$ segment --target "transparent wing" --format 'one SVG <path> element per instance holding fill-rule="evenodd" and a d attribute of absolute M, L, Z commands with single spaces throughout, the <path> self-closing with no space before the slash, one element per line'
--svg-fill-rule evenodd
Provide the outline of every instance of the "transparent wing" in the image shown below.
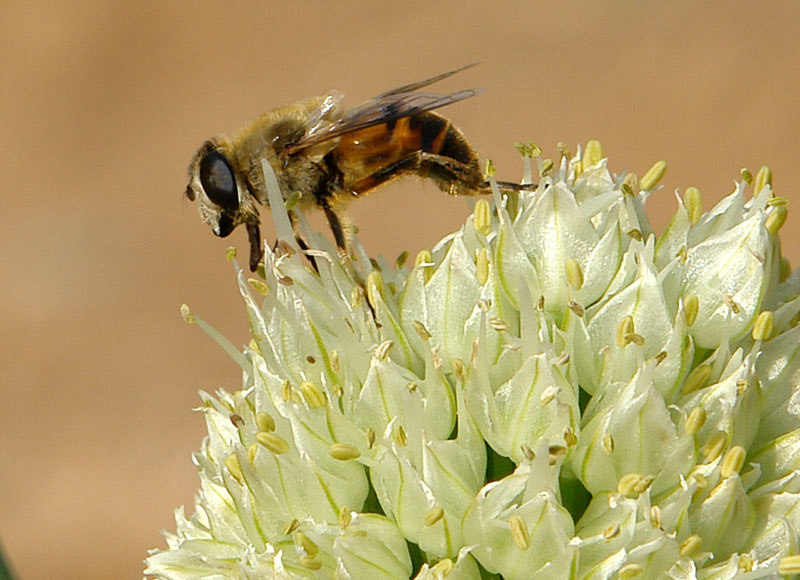
<path fill-rule="evenodd" d="M 419 89 L 439 81 L 475 64 L 470 65 L 415 83 L 410 84 L 385 92 L 366 102 L 347 111 L 337 119 L 328 121 L 322 115 L 303 137 L 289 147 L 289 152 L 293 153 L 328 140 L 359 130 L 446 106 L 473 96 L 479 93 L 480 89 L 467 89 L 448 94 L 436 94 L 416 91 Z"/>

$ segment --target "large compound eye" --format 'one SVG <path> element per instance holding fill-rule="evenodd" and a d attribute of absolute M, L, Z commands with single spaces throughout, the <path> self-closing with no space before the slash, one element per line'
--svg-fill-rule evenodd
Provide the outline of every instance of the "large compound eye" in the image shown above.
<path fill-rule="evenodd" d="M 216 150 L 204 156 L 200 163 L 200 180 L 206 194 L 212 202 L 224 209 L 233 210 L 238 209 L 239 201 L 235 179 L 231 165 L 225 157 Z"/>

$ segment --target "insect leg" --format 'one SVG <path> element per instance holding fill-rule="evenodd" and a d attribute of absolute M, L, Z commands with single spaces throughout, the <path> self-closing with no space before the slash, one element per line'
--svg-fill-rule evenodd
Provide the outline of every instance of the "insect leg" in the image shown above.
<path fill-rule="evenodd" d="M 259 222 L 255 221 L 256 222 L 247 222 L 246 225 L 250 247 L 249 267 L 251 272 L 255 272 L 264 255 L 264 251 L 260 231 Z"/>
<path fill-rule="evenodd" d="M 490 192 L 481 190 L 484 184 L 473 179 L 473 171 L 471 167 L 445 156 L 418 151 L 410 155 L 388 165 L 362 179 L 348 185 L 346 189 L 355 197 L 365 194 L 377 187 L 403 174 L 415 174 L 433 179 L 442 190 L 453 195 L 472 195 Z"/>
<path fill-rule="evenodd" d="M 339 217 L 326 202 L 323 206 L 323 210 L 333 233 L 336 244 L 339 249 L 343 250 L 347 250 L 347 237 Z"/>

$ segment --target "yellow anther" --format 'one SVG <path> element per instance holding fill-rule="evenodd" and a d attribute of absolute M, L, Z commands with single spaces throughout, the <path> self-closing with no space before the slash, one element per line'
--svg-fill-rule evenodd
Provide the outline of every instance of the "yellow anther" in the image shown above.
<path fill-rule="evenodd" d="M 433 267 L 434 262 L 432 254 L 429 250 L 422 250 L 416 255 L 415 262 L 415 268 L 423 268 L 423 271 L 425 282 L 429 280 L 433 272 Z"/>
<path fill-rule="evenodd" d="M 226 467 L 228 471 L 234 478 L 238 483 L 242 484 L 244 479 L 240 464 L 238 458 L 235 454 L 230 454 L 225 458 L 224 462 Z"/>
<path fill-rule="evenodd" d="M 324 392 L 315 384 L 309 381 L 303 381 L 300 385 L 300 391 L 307 404 L 313 409 L 322 408 L 326 403 L 326 397 Z"/>
<path fill-rule="evenodd" d="M 613 452 L 615 447 L 615 443 L 614 439 L 612 435 L 607 433 L 602 437 L 601 445 L 603 450 L 606 455 L 611 455 Z"/>
<path fill-rule="evenodd" d="M 738 560 L 737 564 L 737 568 L 745 572 L 750 572 L 754 569 L 755 563 L 755 559 L 749 554 L 740 554 Z"/>
<path fill-rule="evenodd" d="M 285 527 L 283 530 L 283 534 L 287 536 L 291 536 L 299 527 L 300 523 L 297 519 L 292 519 Z"/>
<path fill-rule="evenodd" d="M 708 486 L 708 480 L 703 474 L 699 472 L 695 472 L 690 475 L 689 480 L 691 482 L 693 482 L 698 490 L 705 490 Z"/>
<path fill-rule="evenodd" d="M 489 177 L 494 177 L 496 174 L 496 169 L 492 160 L 487 158 L 485 168 L 485 175 Z"/>
<path fill-rule="evenodd" d="M 371 271 L 367 277 L 366 286 L 367 297 L 372 308 L 376 309 L 380 301 L 383 301 L 384 295 L 384 284 L 383 279 L 380 273 L 376 271 Z"/>
<path fill-rule="evenodd" d="M 309 538 L 301 531 L 297 531 L 294 535 L 294 540 L 295 544 L 299 546 L 310 556 L 316 556 L 319 552 L 319 548 L 316 543 Z"/>
<path fill-rule="evenodd" d="M 254 443 L 247 447 L 247 456 L 248 460 L 251 465 L 254 463 L 258 447 L 256 443 Z"/>
<path fill-rule="evenodd" d="M 772 184 L 772 175 L 771 170 L 767 165 L 763 165 L 758 171 L 755 177 L 754 184 L 754 194 L 759 194 L 764 187 L 768 185 L 771 186 Z"/>
<path fill-rule="evenodd" d="M 654 505 L 650 507 L 649 514 L 649 520 L 652 526 L 657 529 L 661 528 L 662 520 L 662 516 L 661 509 L 658 505 Z"/>
<path fill-rule="evenodd" d="M 394 342 L 390 340 L 386 340 L 377 346 L 374 352 L 374 356 L 379 360 L 386 360 L 387 357 L 394 345 Z"/>
<path fill-rule="evenodd" d="M 624 496 L 632 499 L 637 497 L 649 488 L 655 478 L 651 475 L 644 475 L 636 473 L 630 473 L 621 477 L 618 483 L 618 492 Z"/>
<path fill-rule="evenodd" d="M 402 425 L 397 427 L 394 433 L 394 439 L 397 444 L 403 447 L 408 446 L 408 438 L 405 430 Z"/>
<path fill-rule="evenodd" d="M 767 341 L 771 338 L 774 328 L 774 312 L 766 310 L 760 313 L 756 319 L 751 333 L 753 340 Z"/>
<path fill-rule="evenodd" d="M 727 434 L 721 431 L 717 431 L 712 435 L 709 438 L 701 448 L 700 450 L 706 461 L 710 463 L 719 457 L 727 444 Z"/>
<path fill-rule="evenodd" d="M 566 306 L 579 317 L 583 317 L 585 313 L 585 310 L 583 306 L 574 301 L 569 301 Z"/>
<path fill-rule="evenodd" d="M 643 237 L 643 236 L 642 232 L 638 229 L 637 228 L 633 228 L 633 229 L 627 231 L 626 234 L 633 239 L 637 241 L 642 241 Z"/>
<path fill-rule="evenodd" d="M 303 555 L 298 558 L 301 565 L 306 568 L 310 570 L 320 570 L 322 566 L 322 562 L 318 559 L 314 557 L 307 555 Z"/>
<path fill-rule="evenodd" d="M 187 304 L 183 303 L 180 307 L 180 312 L 181 316 L 186 323 L 190 324 L 194 324 L 195 320 L 194 316 L 191 311 Z"/>
<path fill-rule="evenodd" d="M 723 292 L 722 298 L 725 305 L 730 309 L 733 314 L 738 314 L 740 311 L 740 307 L 736 301 L 729 295 Z"/>
<path fill-rule="evenodd" d="M 740 176 L 742 177 L 743 181 L 749 185 L 753 185 L 754 179 L 752 173 L 745 167 L 744 167 L 740 169 Z"/>
<path fill-rule="evenodd" d="M 453 570 L 455 566 L 454 562 L 449 558 L 444 558 L 435 564 L 430 568 L 431 578 L 444 578 L 448 577 Z"/>
<path fill-rule="evenodd" d="M 256 458 L 256 454 L 258 451 L 258 444 L 252 443 L 247 449 L 247 461 L 249 461 L 251 466 L 255 462 Z"/>
<path fill-rule="evenodd" d="M 489 258 L 488 249 L 485 247 L 481 247 L 478 251 L 476 258 L 476 277 L 478 282 L 481 286 L 485 285 L 489 278 L 490 269 L 489 268 Z"/>
<path fill-rule="evenodd" d="M 273 432 L 260 432 L 256 434 L 256 441 L 265 447 L 274 454 L 279 455 L 288 452 L 289 448 L 289 443 L 281 437 Z"/>
<path fill-rule="evenodd" d="M 553 169 L 554 165 L 553 160 L 548 158 L 543 160 L 540 170 L 540 176 L 544 177 L 550 174 Z"/>
<path fill-rule="evenodd" d="M 773 196 L 767 201 L 767 205 L 771 207 L 788 206 L 790 202 L 789 199 L 782 196 Z"/>
<path fill-rule="evenodd" d="M 269 286 L 264 282 L 260 280 L 253 278 L 248 278 L 247 281 L 250 286 L 258 293 L 265 296 L 269 294 L 270 290 Z"/>
<path fill-rule="evenodd" d="M 632 315 L 627 315 L 620 320 L 616 332 L 616 344 L 620 349 L 629 344 L 626 337 L 634 333 L 634 321 Z"/>
<path fill-rule="evenodd" d="M 604 155 L 601 143 L 597 140 L 591 140 L 586 143 L 583 157 L 585 168 L 597 164 L 603 159 Z"/>
<path fill-rule="evenodd" d="M 251 339 L 248 343 L 248 348 L 252 351 L 258 354 L 263 357 L 263 353 L 258 343 L 255 339 Z"/>
<path fill-rule="evenodd" d="M 345 461 L 355 459 L 361 456 L 360 451 L 353 445 L 341 443 L 337 443 L 329 446 L 329 455 L 335 459 L 342 461 Z"/>
<path fill-rule="evenodd" d="M 689 294 L 683 298 L 683 306 L 685 319 L 687 326 L 692 326 L 696 321 L 699 310 L 699 297 L 695 294 Z"/>
<path fill-rule="evenodd" d="M 644 569 L 641 565 L 634 563 L 628 563 L 620 568 L 618 572 L 618 576 L 620 580 L 630 580 L 638 577 L 644 573 Z"/>
<path fill-rule="evenodd" d="M 408 250 L 404 250 L 404 251 L 400 253 L 396 259 L 395 263 L 397 269 L 402 269 L 406 262 L 409 256 Z"/>
<path fill-rule="evenodd" d="M 287 379 L 282 386 L 282 397 L 284 402 L 287 402 L 291 401 L 292 397 L 293 390 L 290 382 Z"/>
<path fill-rule="evenodd" d="M 491 207 L 487 200 L 483 199 L 479 199 L 475 204 L 473 212 L 473 222 L 475 229 L 480 235 L 487 236 L 491 231 L 492 216 L 491 215 Z"/>
<path fill-rule="evenodd" d="M 352 514 L 350 510 L 346 506 L 342 506 L 339 510 L 338 515 L 338 520 L 340 528 L 344 530 L 348 528 L 352 522 Z"/>
<path fill-rule="evenodd" d="M 230 246 L 225 249 L 226 260 L 230 262 L 231 261 L 237 257 L 237 248 L 233 246 Z"/>
<path fill-rule="evenodd" d="M 686 379 L 682 389 L 683 394 L 689 394 L 704 386 L 710 377 L 713 368 L 709 365 L 700 365 L 691 371 Z"/>
<path fill-rule="evenodd" d="M 661 160 L 653 164 L 653 165 L 640 180 L 640 186 L 642 190 L 649 191 L 656 187 L 666 172 L 667 164 L 665 161 Z"/>
<path fill-rule="evenodd" d="M 287 211 L 291 211 L 300 200 L 302 197 L 302 193 L 298 191 L 294 191 L 294 192 L 290 194 L 288 198 L 286 199 L 284 204 Z"/>
<path fill-rule="evenodd" d="M 642 346 L 646 343 L 644 337 L 637 333 L 630 333 L 625 336 L 625 345 L 632 343 L 638 346 Z"/>
<path fill-rule="evenodd" d="M 692 409 L 684 426 L 685 432 L 690 436 L 694 436 L 701 429 L 705 422 L 707 417 L 704 407 L 699 406 Z"/>
<path fill-rule="evenodd" d="M 689 536 L 681 543 L 679 547 L 679 551 L 680 555 L 686 557 L 690 557 L 697 552 L 703 542 L 699 535 L 694 534 Z"/>
<path fill-rule="evenodd" d="M 527 550 L 530 546 L 530 538 L 528 529 L 523 519 L 517 515 L 512 515 L 509 520 L 512 538 L 516 546 L 521 550 Z"/>
<path fill-rule="evenodd" d="M 275 430 L 276 426 L 274 419 L 269 413 L 263 412 L 257 412 L 256 415 L 256 422 L 257 428 L 259 432 L 271 432 Z"/>
<path fill-rule="evenodd" d="M 619 536 L 621 530 L 619 524 L 615 524 L 617 523 L 611 525 L 604 529 L 602 534 L 604 539 L 608 541 Z"/>
<path fill-rule="evenodd" d="M 563 157 L 570 158 L 571 154 L 570 150 L 568 146 L 565 142 L 558 142 L 557 147 L 557 152 L 558 150 L 560 156 Z"/>
<path fill-rule="evenodd" d="M 332 349 L 329 353 L 329 362 L 331 370 L 335 373 L 338 373 L 340 370 L 339 359 L 339 355 L 337 349 Z"/>
<path fill-rule="evenodd" d="M 452 358 L 452 364 L 453 372 L 457 380 L 461 382 L 465 381 L 466 375 L 466 367 L 464 363 L 461 359 L 457 358 Z"/>
<path fill-rule="evenodd" d="M 424 341 L 428 341 L 432 336 L 423 323 L 415 319 L 412 323 L 413 328 L 419 337 Z"/>
<path fill-rule="evenodd" d="M 554 400 L 555 400 L 556 396 L 556 388 L 552 385 L 545 388 L 542 392 L 540 396 L 540 406 L 544 407 Z"/>
<path fill-rule="evenodd" d="M 778 566 L 778 573 L 783 576 L 792 576 L 800 574 L 800 555 L 793 555 L 791 556 L 786 556 L 779 559 Z"/>
<path fill-rule="evenodd" d="M 625 195 L 635 195 L 639 190 L 639 185 L 640 181 L 636 173 L 630 172 L 625 175 L 625 176 L 621 185 L 621 189 Z"/>
<path fill-rule="evenodd" d="M 573 289 L 580 290 L 584 283 L 584 276 L 579 262 L 573 258 L 568 258 L 565 263 L 565 272 L 567 281 Z"/>
<path fill-rule="evenodd" d="M 731 448 L 726 452 L 722 462 L 720 472 L 723 478 L 727 478 L 740 472 L 743 466 L 746 455 L 745 449 L 741 446 L 738 445 Z"/>
<path fill-rule="evenodd" d="M 532 141 L 527 143 L 519 142 L 515 143 L 514 148 L 524 157 L 539 157 L 543 151 Z"/>
<path fill-rule="evenodd" d="M 435 506 L 428 510 L 423 516 L 423 521 L 425 525 L 430 527 L 434 525 L 444 517 L 445 513 L 444 509 L 440 506 Z"/>
<path fill-rule="evenodd" d="M 770 234 L 775 235 L 777 234 L 785 222 L 788 214 L 787 208 L 783 206 L 779 206 L 772 209 L 766 220 L 765 225 Z"/>
<path fill-rule="evenodd" d="M 360 307 L 362 305 L 364 296 L 364 291 L 361 286 L 354 286 L 350 294 L 350 302 L 353 307 L 356 308 Z"/>
<path fill-rule="evenodd" d="M 701 217 L 703 213 L 702 201 L 701 194 L 698 188 L 691 186 L 693 187 L 688 187 L 684 193 L 684 204 L 691 224 L 693 225 L 697 223 Z"/>

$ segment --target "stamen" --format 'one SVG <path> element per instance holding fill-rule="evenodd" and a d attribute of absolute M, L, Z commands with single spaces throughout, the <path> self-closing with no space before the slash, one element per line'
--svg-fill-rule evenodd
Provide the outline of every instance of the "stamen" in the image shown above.
<path fill-rule="evenodd" d="M 335 459 L 342 461 L 345 461 L 355 459 L 361 456 L 360 451 L 353 445 L 341 443 L 337 443 L 329 446 L 329 455 Z"/>
<path fill-rule="evenodd" d="M 759 341 L 766 341 L 771 338 L 774 328 L 774 312 L 766 310 L 761 312 L 756 319 L 751 333 L 753 340 Z"/>
<path fill-rule="evenodd" d="M 701 429 L 705 422 L 707 417 L 704 407 L 699 406 L 692 409 L 684 426 L 684 431 L 690 436 L 694 436 Z"/>
<path fill-rule="evenodd" d="M 485 285 L 489 278 L 489 260 L 488 249 L 485 247 L 481 247 L 476 256 L 476 278 L 481 286 Z"/>
<path fill-rule="evenodd" d="M 256 441 L 278 456 L 279 455 L 288 452 L 289 448 L 289 443 L 281 437 L 273 432 L 260 432 L 256 434 Z"/>
<path fill-rule="evenodd" d="M 303 381 L 300 385 L 300 391 L 309 406 L 313 409 L 322 408 L 326 403 L 326 397 L 323 391 L 318 386 L 311 382 L 307 381 Z"/>
<path fill-rule="evenodd" d="M 601 161 L 604 157 L 602 145 L 598 140 L 591 140 L 586 143 L 583 156 L 584 162 L 584 167 L 586 168 L 595 165 Z"/>
<path fill-rule="evenodd" d="M 568 283 L 576 290 L 580 290 L 584 283 L 584 276 L 579 262 L 573 258 L 569 258 L 565 263 L 565 272 Z"/>
<path fill-rule="evenodd" d="M 683 298 L 684 315 L 687 326 L 691 327 L 696 321 L 699 310 L 699 297 L 695 294 L 689 294 Z"/>
<path fill-rule="evenodd" d="M 491 208 L 487 200 L 483 199 L 479 199 L 475 204 L 473 212 L 473 221 L 475 229 L 480 235 L 487 236 L 491 231 Z"/>
<path fill-rule="evenodd" d="M 528 530 L 524 522 L 520 516 L 516 515 L 512 515 L 509 519 L 509 523 L 510 525 L 512 538 L 516 546 L 521 550 L 527 550 L 530 546 L 530 538 Z"/>
<path fill-rule="evenodd" d="M 684 197 L 684 205 L 687 211 L 690 222 L 694 226 L 702 216 L 703 212 L 702 201 L 701 195 L 699 189 L 695 187 L 689 187 L 685 190 Z"/>
<path fill-rule="evenodd" d="M 653 164 L 653 165 L 640 180 L 640 186 L 643 191 L 650 191 L 656 187 L 666 172 L 667 164 L 665 161 L 661 160 Z"/>
<path fill-rule="evenodd" d="M 772 184 L 772 175 L 771 170 L 768 166 L 764 165 L 758 170 L 755 178 L 754 185 L 754 194 L 757 195 L 761 192 L 764 187 L 768 185 L 771 186 Z"/>
<path fill-rule="evenodd" d="M 434 525 L 444 517 L 445 513 L 444 509 L 440 506 L 435 506 L 427 511 L 423 516 L 423 521 L 425 525 L 429 527 Z"/>

